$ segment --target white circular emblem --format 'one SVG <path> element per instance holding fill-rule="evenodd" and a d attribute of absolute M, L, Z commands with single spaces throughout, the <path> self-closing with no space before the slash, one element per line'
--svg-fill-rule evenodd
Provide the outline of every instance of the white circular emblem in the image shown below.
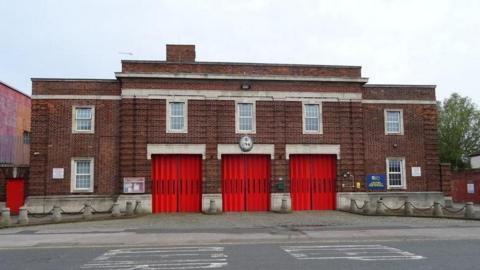
<path fill-rule="evenodd" d="M 253 141 L 251 137 L 247 135 L 240 137 L 240 139 L 239 144 L 240 148 L 243 152 L 247 152 L 251 150 L 253 147 Z"/>

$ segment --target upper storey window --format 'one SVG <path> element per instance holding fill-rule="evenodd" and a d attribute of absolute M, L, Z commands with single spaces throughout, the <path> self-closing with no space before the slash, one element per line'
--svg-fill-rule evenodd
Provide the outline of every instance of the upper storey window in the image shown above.
<path fill-rule="evenodd" d="M 321 104 L 317 103 L 304 103 L 303 106 L 303 133 L 306 134 L 321 134 L 322 132 Z"/>
<path fill-rule="evenodd" d="M 167 133 L 187 133 L 187 101 L 169 101 L 167 107 Z"/>
<path fill-rule="evenodd" d="M 388 135 L 403 135 L 403 111 L 401 110 L 392 110 L 389 109 L 385 110 L 385 134 Z"/>
<path fill-rule="evenodd" d="M 95 112 L 93 106 L 74 106 L 73 109 L 73 120 L 72 127 L 73 133 L 94 133 L 94 122 L 95 124 L 94 117 Z"/>
<path fill-rule="evenodd" d="M 239 133 L 255 133 L 255 104 L 251 102 L 238 102 L 236 105 L 236 132 Z"/>

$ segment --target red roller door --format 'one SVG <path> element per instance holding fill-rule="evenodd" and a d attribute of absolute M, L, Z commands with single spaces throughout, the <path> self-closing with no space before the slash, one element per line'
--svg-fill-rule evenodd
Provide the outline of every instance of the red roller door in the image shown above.
<path fill-rule="evenodd" d="M 270 181 L 270 161 L 268 155 L 222 155 L 222 183 L 223 211 L 269 211 Z"/>
<path fill-rule="evenodd" d="M 292 205 L 292 210 L 331 210 L 335 209 L 335 202 L 336 198 L 335 189 L 336 167 L 336 155 L 290 155 L 290 186 Z"/>
<path fill-rule="evenodd" d="M 201 155 L 154 155 L 152 158 L 152 209 L 153 213 L 166 212 L 199 212 L 201 209 L 202 182 Z"/>

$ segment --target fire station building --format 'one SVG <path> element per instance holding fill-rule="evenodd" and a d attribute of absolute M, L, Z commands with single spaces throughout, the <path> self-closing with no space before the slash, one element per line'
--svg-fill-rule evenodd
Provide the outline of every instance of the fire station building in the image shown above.
<path fill-rule="evenodd" d="M 435 85 L 371 85 L 361 74 L 361 66 L 343 66 L 208 62 L 196 62 L 194 45 L 167 45 L 167 61 L 122 61 L 122 69 L 113 80 L 33 78 L 30 178 L 27 187 L 27 206 L 34 212 L 49 211 L 54 203 L 73 210 L 86 201 L 94 202 L 96 209 L 108 209 L 113 201 L 141 200 L 153 212 L 199 212 L 214 207 L 219 211 L 266 211 L 279 209 L 283 200 L 293 210 L 318 210 L 342 208 L 350 204 L 349 198 L 405 198 L 413 196 L 419 200 L 443 199 L 444 193 L 438 150 Z"/>

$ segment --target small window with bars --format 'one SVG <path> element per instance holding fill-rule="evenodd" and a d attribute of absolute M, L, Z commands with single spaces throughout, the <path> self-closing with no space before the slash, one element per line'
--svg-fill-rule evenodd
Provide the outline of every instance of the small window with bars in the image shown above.
<path fill-rule="evenodd" d="M 237 106 L 237 131 L 240 132 L 254 132 L 255 128 L 254 117 L 254 107 L 253 103 L 238 103 Z"/>
<path fill-rule="evenodd" d="M 388 135 L 394 134 L 399 135 L 403 134 L 403 120 L 402 111 L 400 110 L 386 110 L 385 113 L 385 133 Z"/>
<path fill-rule="evenodd" d="M 73 125 L 74 127 L 73 131 L 77 133 L 93 133 L 94 129 L 94 108 L 92 107 L 74 107 L 74 121 Z"/>
<path fill-rule="evenodd" d="M 404 173 L 405 162 L 404 158 L 388 158 L 387 161 L 387 175 L 388 187 L 391 188 L 404 188 L 405 186 L 405 171 Z"/>

